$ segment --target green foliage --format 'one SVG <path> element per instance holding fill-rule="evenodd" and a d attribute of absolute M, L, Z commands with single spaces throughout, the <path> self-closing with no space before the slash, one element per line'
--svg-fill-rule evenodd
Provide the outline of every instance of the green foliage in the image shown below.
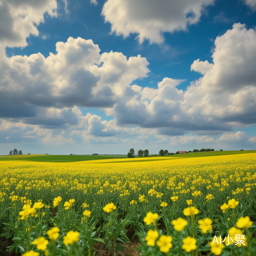
<path fill-rule="evenodd" d="M 143 152 L 143 156 L 147 157 L 148 155 L 149 157 L 149 150 L 147 149 L 146 148 Z"/>
<path fill-rule="evenodd" d="M 118 213 L 117 211 L 115 212 L 111 212 L 110 214 L 104 215 L 105 222 L 104 223 L 101 231 L 103 234 L 103 239 L 105 242 L 106 247 L 108 248 L 110 252 L 114 253 L 116 249 L 116 243 L 119 242 L 124 243 L 124 244 L 129 242 L 130 241 L 126 234 L 127 232 L 126 228 L 131 222 L 128 218 L 122 219 L 118 218 Z"/>
<path fill-rule="evenodd" d="M 133 158 L 135 153 L 135 152 L 133 148 L 131 148 L 129 152 L 130 153 Z"/>
<path fill-rule="evenodd" d="M 143 150 L 138 150 L 138 156 L 141 157 L 143 156 Z"/>
<path fill-rule="evenodd" d="M 132 158 L 133 156 L 131 152 L 128 152 L 127 156 L 128 158 Z"/>
<path fill-rule="evenodd" d="M 159 155 L 164 156 L 164 150 L 162 148 L 159 152 Z"/>
<path fill-rule="evenodd" d="M 18 160 L 23 161 L 44 162 L 69 162 L 88 161 L 92 160 L 109 159 L 115 159 L 124 158 L 127 156 L 123 155 L 33 155 L 27 154 L 29 155 L 18 156 L 20 155 L 9 157 L 11 156 L 0 156 L 0 161 L 14 161 Z"/>

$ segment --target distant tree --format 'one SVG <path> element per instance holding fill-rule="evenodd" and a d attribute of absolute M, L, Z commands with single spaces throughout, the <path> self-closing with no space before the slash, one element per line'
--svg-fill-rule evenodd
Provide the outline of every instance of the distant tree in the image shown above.
<path fill-rule="evenodd" d="M 91 155 L 98 155 L 98 153 L 94 153 Z"/>
<path fill-rule="evenodd" d="M 189 153 L 193 152 L 189 150 L 188 153 Z"/>
<path fill-rule="evenodd" d="M 198 149 L 194 149 L 193 152 L 199 152 L 199 150 Z"/>
<path fill-rule="evenodd" d="M 18 154 L 18 150 L 15 148 L 13 151 L 13 155 L 17 155 Z"/>
<path fill-rule="evenodd" d="M 240 149 L 240 151 L 244 151 L 244 149 Z"/>
<path fill-rule="evenodd" d="M 176 154 L 179 154 L 179 151 L 177 151 Z"/>
<path fill-rule="evenodd" d="M 30 155 L 30 153 L 27 154 Z"/>
<path fill-rule="evenodd" d="M 164 150 L 164 155 L 168 155 L 168 150 Z"/>
<path fill-rule="evenodd" d="M 138 156 L 141 157 L 143 156 L 143 150 L 138 150 Z"/>
<path fill-rule="evenodd" d="M 129 154 L 130 152 L 133 158 L 135 153 L 135 152 L 133 148 L 131 148 L 129 152 Z"/>
<path fill-rule="evenodd" d="M 206 151 L 211 151 L 211 149 L 209 148 L 207 148 Z"/>
<path fill-rule="evenodd" d="M 128 158 L 132 158 L 133 156 L 131 152 L 128 152 L 127 156 Z"/>
<path fill-rule="evenodd" d="M 9 153 L 9 155 L 13 155 L 13 151 L 11 150 Z"/>
<path fill-rule="evenodd" d="M 164 156 L 164 150 L 162 148 L 159 152 L 159 155 Z"/>
<path fill-rule="evenodd" d="M 205 152 L 207 150 L 203 148 L 199 151 L 201 152 Z"/>
<path fill-rule="evenodd" d="M 221 148 L 220 151 L 223 151 Z"/>
<path fill-rule="evenodd" d="M 149 150 L 147 149 L 146 148 L 143 152 L 143 156 L 147 157 L 148 155 L 149 157 Z"/>
<path fill-rule="evenodd" d="M 211 149 L 211 151 L 214 151 L 214 149 Z"/>
<path fill-rule="evenodd" d="M 19 153 L 19 155 L 22 155 L 22 150 L 20 150 Z"/>

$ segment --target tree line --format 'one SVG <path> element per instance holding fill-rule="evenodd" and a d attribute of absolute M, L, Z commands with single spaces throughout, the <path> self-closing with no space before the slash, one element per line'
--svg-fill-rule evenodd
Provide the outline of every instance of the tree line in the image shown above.
<path fill-rule="evenodd" d="M 190 151 L 185 151 L 185 153 L 199 152 L 214 151 L 216 150 L 208 148 L 207 149 L 203 148 L 202 149 L 198 150 L 200 149 L 195 149 L 192 151 L 188 150 Z M 139 157 L 143 157 L 143 156 L 145 157 L 149 155 L 149 150 L 147 149 L 143 150 L 141 149 L 139 150 L 138 151 L 138 155 Z M 163 150 L 162 148 L 159 152 L 159 155 L 164 156 L 169 155 L 173 155 L 176 153 L 169 153 L 168 150 Z M 128 159 L 129 158 L 135 157 L 135 152 L 134 148 L 131 148 L 127 155 Z M 177 151 L 176 154 L 179 154 L 179 151 Z M 223 151 L 221 148 L 220 151 Z"/>
<path fill-rule="evenodd" d="M 10 150 L 9 155 L 22 155 L 22 150 L 18 150 L 15 148 L 14 150 Z"/>
<path fill-rule="evenodd" d="M 143 150 L 138 150 L 138 156 L 141 157 L 143 156 L 146 157 L 149 155 L 149 150 L 147 149 Z M 127 155 L 128 159 L 129 158 L 135 157 L 135 150 L 132 148 L 131 148 Z"/>
<path fill-rule="evenodd" d="M 201 152 L 210 151 L 214 151 L 214 149 L 206 148 L 208 149 L 203 148 L 199 150 L 198 149 L 194 149 L 193 152 Z M 223 149 L 219 150 L 222 151 L 222 150 Z"/>

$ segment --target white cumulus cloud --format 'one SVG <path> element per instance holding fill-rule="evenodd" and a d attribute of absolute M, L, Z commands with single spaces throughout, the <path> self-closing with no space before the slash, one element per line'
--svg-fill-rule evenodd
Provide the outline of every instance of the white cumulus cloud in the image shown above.
<path fill-rule="evenodd" d="M 26 38 L 32 35 L 38 36 L 39 34 L 37 27 L 40 23 L 44 22 L 44 14 L 47 13 L 52 17 L 57 17 L 57 0 L 42 0 L 38 1 L 18 0 L 0 0 L 0 46 L 5 47 L 5 46 L 12 47 L 23 47 L 27 46 Z"/>
<path fill-rule="evenodd" d="M 182 30 L 186 31 L 188 26 L 197 23 L 200 19 L 203 10 L 206 6 L 213 5 L 214 0 L 185 0 L 181 1 L 171 0 L 162 0 L 158 1 L 152 0 L 107 0 L 103 7 L 102 12 L 106 22 L 110 22 L 112 32 L 114 32 L 118 35 L 122 35 L 126 38 L 129 34 L 134 33 L 138 34 L 138 39 L 141 44 L 146 38 L 152 43 L 161 43 L 164 41 L 163 32 L 172 32 Z"/>

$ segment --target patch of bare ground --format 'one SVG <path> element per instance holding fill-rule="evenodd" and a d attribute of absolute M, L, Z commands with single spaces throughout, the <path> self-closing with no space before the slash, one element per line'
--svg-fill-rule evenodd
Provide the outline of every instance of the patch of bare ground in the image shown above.
<path fill-rule="evenodd" d="M 95 246 L 96 252 L 96 256 L 139 256 L 139 251 L 135 249 L 139 246 L 139 242 L 138 240 L 134 240 L 127 244 L 118 244 L 116 245 L 117 251 L 116 249 L 115 253 L 110 253 L 110 251 L 106 249 L 104 249 L 105 245 L 103 243 L 99 243 Z M 121 250 L 118 250 L 118 248 L 121 248 Z"/>

